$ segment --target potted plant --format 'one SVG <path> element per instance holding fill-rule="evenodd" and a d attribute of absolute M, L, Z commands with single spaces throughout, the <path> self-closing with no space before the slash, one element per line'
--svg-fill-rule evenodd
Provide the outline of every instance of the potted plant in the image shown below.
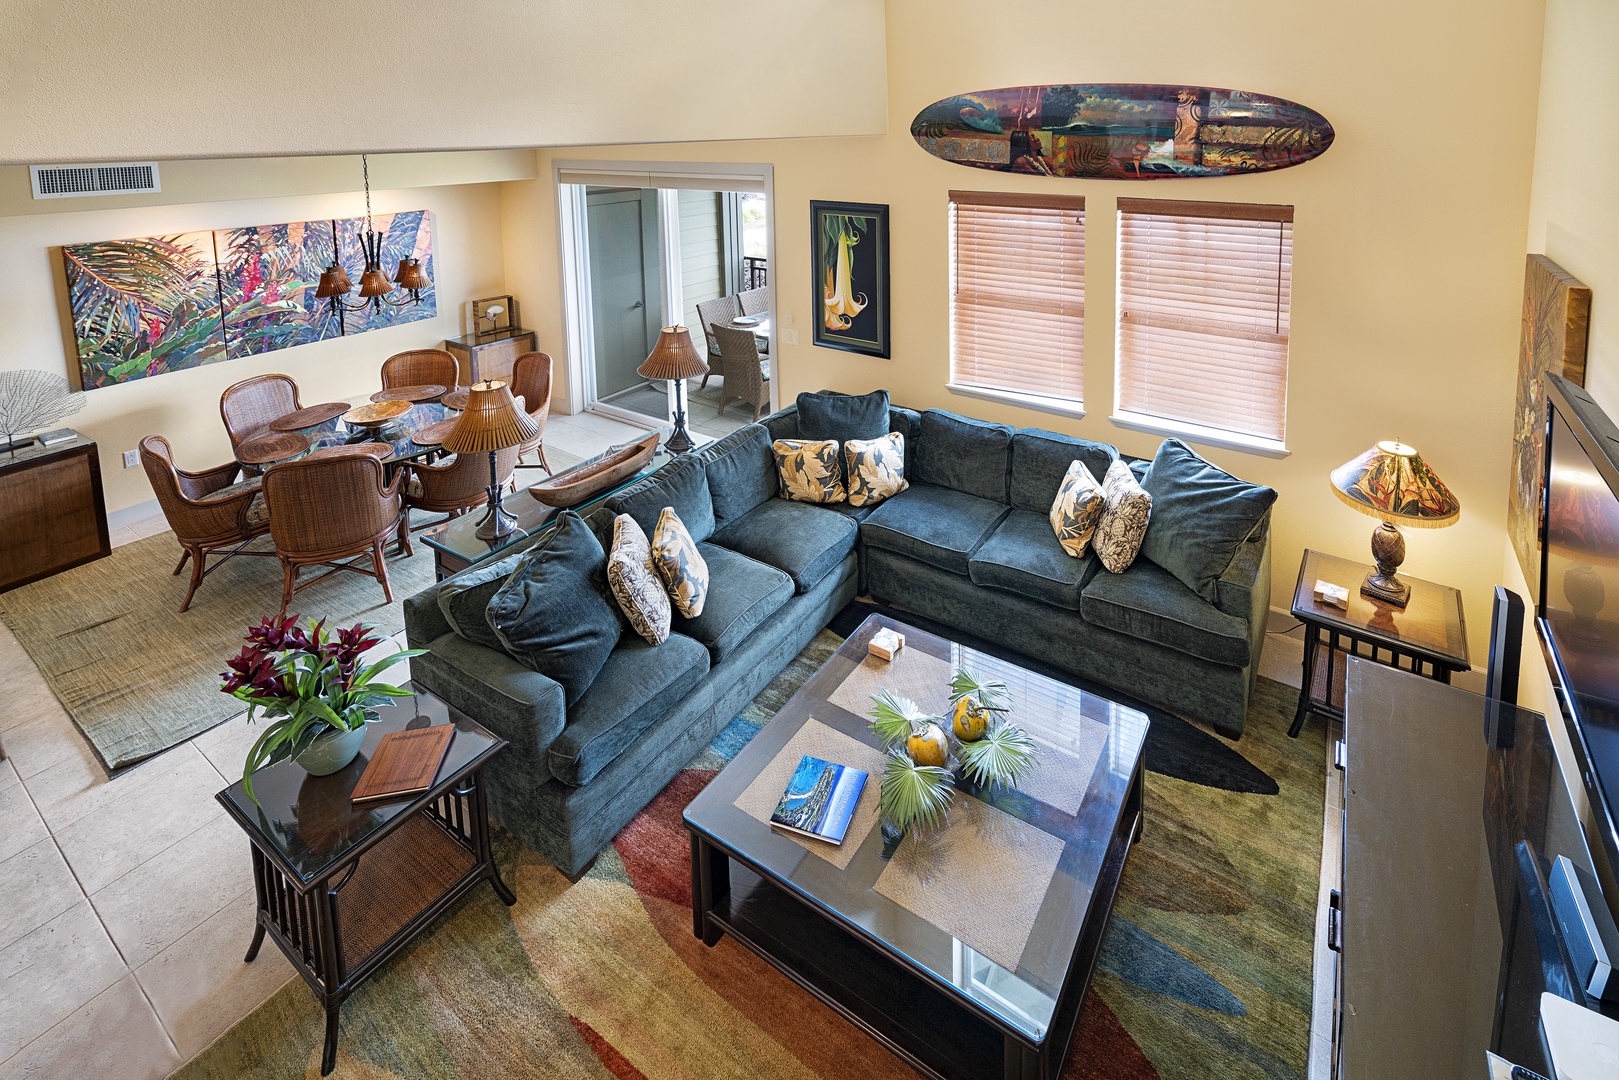
<path fill-rule="evenodd" d="M 245 647 L 228 662 L 221 689 L 248 704 L 249 723 L 261 714 L 272 719 L 246 756 L 243 772 L 244 792 L 256 802 L 251 780 L 256 769 L 290 758 L 313 776 L 329 775 L 347 766 L 360 751 L 366 723 L 377 718 L 371 707 L 395 697 L 411 696 L 408 690 L 376 680 L 381 673 L 399 661 L 422 654 L 426 650 L 400 650 L 360 670 L 359 658 L 384 640 L 371 625 L 359 624 L 334 632 L 312 619 L 302 628 L 291 615 L 279 621 L 269 616 L 247 631 Z"/>

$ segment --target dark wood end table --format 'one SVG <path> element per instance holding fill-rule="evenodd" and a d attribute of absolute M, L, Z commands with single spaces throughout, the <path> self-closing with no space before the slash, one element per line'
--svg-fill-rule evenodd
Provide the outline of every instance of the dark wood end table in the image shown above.
<path fill-rule="evenodd" d="M 1344 666 L 1336 661 L 1340 651 L 1448 683 L 1453 672 L 1470 670 L 1463 603 L 1458 590 L 1405 575 L 1400 578 L 1411 590 L 1405 609 L 1361 594 L 1358 587 L 1373 566 L 1307 549 L 1303 556 L 1290 613 L 1306 626 L 1300 702 L 1288 735 L 1297 737 L 1310 713 L 1342 721 L 1344 713 L 1340 698 Z M 1347 611 L 1314 600 L 1314 587 L 1318 579 L 1346 588 L 1350 594 Z M 1317 678 L 1325 678 L 1318 697 Z"/>
<path fill-rule="evenodd" d="M 458 898 L 487 879 L 505 904 L 515 904 L 515 896 L 502 880 L 492 855 L 486 799 L 480 770 L 508 744 L 427 691 L 415 687 L 415 695 L 376 708 L 382 719 L 370 725 L 361 753 L 347 768 L 327 777 L 312 777 L 288 760 L 254 773 L 258 805 L 247 798 L 240 780 L 215 796 L 250 839 L 257 903 L 257 924 L 245 961 L 252 962 L 268 934 L 323 1002 L 327 1017 L 321 1075 L 334 1069 L 340 1007 L 361 983 L 425 929 Z M 416 797 L 355 805 L 348 799 L 382 736 L 392 731 L 451 723 L 457 727 L 432 789 Z"/>

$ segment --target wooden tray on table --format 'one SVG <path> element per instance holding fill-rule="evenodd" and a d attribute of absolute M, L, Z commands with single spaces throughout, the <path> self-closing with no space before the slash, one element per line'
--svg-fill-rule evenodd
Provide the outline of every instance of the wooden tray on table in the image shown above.
<path fill-rule="evenodd" d="M 636 442 L 613 448 L 596 460 L 584 463 L 529 487 L 529 494 L 543 504 L 556 507 L 575 506 L 616 485 L 637 472 L 652 458 L 659 444 L 660 433 L 655 432 Z"/>

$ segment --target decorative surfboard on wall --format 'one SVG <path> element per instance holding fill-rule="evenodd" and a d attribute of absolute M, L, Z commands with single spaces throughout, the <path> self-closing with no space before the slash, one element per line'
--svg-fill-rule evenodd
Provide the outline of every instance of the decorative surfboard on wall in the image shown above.
<path fill-rule="evenodd" d="M 1052 84 L 971 92 L 942 99 L 923 108 L 911 123 L 912 136 L 927 153 L 957 164 L 994 171 L 1066 177 L 1138 180 L 1236 175 L 1292 167 L 1322 154 L 1334 140 L 1334 129 L 1321 114 L 1288 100 L 1248 92 L 1203 87 L 1143 84 Z"/>

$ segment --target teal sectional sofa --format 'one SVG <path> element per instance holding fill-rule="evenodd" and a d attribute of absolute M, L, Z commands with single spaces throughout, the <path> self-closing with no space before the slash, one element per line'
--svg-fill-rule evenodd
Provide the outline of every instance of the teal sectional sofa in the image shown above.
<path fill-rule="evenodd" d="M 404 601 L 408 644 L 429 651 L 412 662 L 415 679 L 511 742 L 486 772 L 492 812 L 506 827 L 570 876 L 580 874 L 609 840 L 861 591 L 1235 736 L 1241 732 L 1261 647 L 1269 601 L 1269 514 L 1236 551 L 1211 603 L 1144 558 L 1118 576 L 1062 553 L 1046 517 L 1064 472 L 1077 457 L 1099 477 L 1118 455 L 1112 447 L 1035 429 L 1014 429 L 944 412 L 888 408 L 889 429 L 905 434 L 908 489 L 875 508 L 803 504 L 779 499 L 771 441 L 800 436 L 797 409 L 791 406 L 677 461 L 618 494 L 584 518 L 607 548 L 617 513 L 632 515 L 649 534 L 662 507 L 673 506 L 710 566 L 710 596 L 700 618 L 675 620 L 669 640 L 653 648 L 628 629 L 586 692 L 567 708 L 560 685 L 499 651 L 457 634 L 439 604 L 440 583 Z M 448 582 L 498 581 L 517 567 L 521 548 L 491 565 L 473 566 Z"/>

